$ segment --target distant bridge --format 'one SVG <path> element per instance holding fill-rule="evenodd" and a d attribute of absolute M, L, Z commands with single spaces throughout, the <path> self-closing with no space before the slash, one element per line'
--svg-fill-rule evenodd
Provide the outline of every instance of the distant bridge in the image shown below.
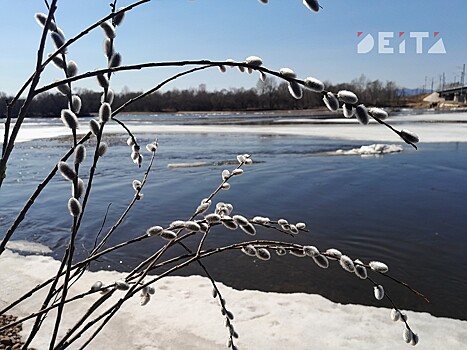
<path fill-rule="evenodd" d="M 452 87 L 436 91 L 439 95 L 439 97 L 443 98 L 447 101 L 451 101 L 460 102 L 464 103 L 467 102 L 467 85 L 459 85 L 461 86 Z"/>

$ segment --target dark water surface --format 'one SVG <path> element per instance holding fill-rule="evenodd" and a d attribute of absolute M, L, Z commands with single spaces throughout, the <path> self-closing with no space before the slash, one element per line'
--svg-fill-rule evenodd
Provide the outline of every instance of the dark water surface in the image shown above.
<path fill-rule="evenodd" d="M 245 174 L 231 181 L 232 188 L 219 194 L 217 200 L 234 204 L 234 212 L 250 217 L 261 215 L 275 219 L 285 218 L 291 222 L 305 221 L 311 231 L 294 237 L 283 236 L 273 231 L 260 230 L 255 238 L 280 239 L 315 245 L 322 250 L 333 247 L 355 259 L 383 261 L 389 265 L 391 274 L 426 294 L 432 302 L 428 304 L 402 287 L 386 279 L 378 279 L 400 308 L 424 311 L 437 315 L 467 320 L 467 150 L 467 143 L 421 144 L 417 152 L 404 145 L 404 152 L 379 157 L 337 156 L 322 155 L 322 151 L 359 147 L 375 142 L 338 141 L 305 137 L 214 134 L 158 134 L 160 146 L 150 180 L 144 190 L 144 199 L 139 202 L 108 243 L 114 244 L 142 234 L 151 225 L 166 225 L 176 219 L 188 219 L 202 199 L 211 193 L 221 181 L 220 173 L 225 168 L 232 169 L 234 165 L 216 165 L 216 162 L 234 160 L 238 153 L 250 153 L 257 163 L 245 169 Z M 368 281 L 362 281 L 333 264 L 328 270 L 319 269 L 311 259 L 291 256 L 279 257 L 275 255 L 267 262 L 258 261 L 236 251 L 214 256 L 204 261 L 214 278 L 234 287 L 269 291 L 318 293 L 337 302 L 390 306 L 374 300 L 372 286 Z M 109 139 L 110 148 L 99 164 L 91 198 L 77 242 L 77 255 L 82 258 L 92 246 L 103 219 L 107 205 L 112 203 L 105 227 L 110 228 L 134 195 L 131 180 L 142 178 L 144 172 L 132 164 L 124 137 L 117 136 Z M 0 192 L 0 238 L 38 183 L 68 148 L 66 139 L 19 143 L 8 169 L 8 178 Z M 44 244 L 52 248 L 54 257 L 61 258 L 67 241 L 71 219 L 66 206 L 70 193 L 70 184 L 58 174 L 39 198 L 14 236 L 15 240 L 24 239 Z M 114 269 L 128 271 L 165 243 L 155 238 L 113 253 L 92 265 L 91 269 Z M 216 226 L 206 243 L 206 247 L 214 247 L 251 239 L 240 231 L 228 231 Z M 168 163 L 209 162 L 208 166 L 170 169 Z M 203 274 L 199 267 L 192 265 L 180 274 Z M 152 140 L 141 134 L 139 138 L 143 145 Z M 90 165 L 90 156 L 84 164 Z"/>

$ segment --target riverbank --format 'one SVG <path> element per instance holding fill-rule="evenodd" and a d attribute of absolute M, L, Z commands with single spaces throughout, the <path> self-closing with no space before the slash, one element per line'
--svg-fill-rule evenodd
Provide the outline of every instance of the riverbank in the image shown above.
<path fill-rule="evenodd" d="M 124 121 L 134 134 L 152 135 L 156 137 L 162 134 L 172 133 L 179 134 L 207 133 L 228 134 L 288 135 L 341 140 L 384 142 L 401 142 L 400 138 L 388 129 L 374 121 L 370 121 L 369 125 L 360 125 L 355 119 L 335 118 L 321 118 L 315 115 L 304 115 L 286 114 L 276 115 L 228 114 L 164 115 L 138 115 L 130 114 L 120 116 L 120 120 Z M 388 122 L 396 128 L 408 129 L 417 133 L 421 143 L 446 142 L 466 142 L 467 128 L 467 113 L 431 113 L 429 114 L 402 114 L 389 118 Z M 17 142 L 23 142 L 38 139 L 47 139 L 69 134 L 69 129 L 63 125 L 59 118 L 45 122 L 31 120 L 23 125 L 17 138 Z M 125 134 L 126 132 L 122 127 L 114 123 L 105 126 L 104 134 Z M 81 127 L 76 131 L 80 136 L 88 132 L 88 124 L 89 118 L 80 121 Z M 3 133 L 3 124 L 0 124 L 0 133 Z"/>

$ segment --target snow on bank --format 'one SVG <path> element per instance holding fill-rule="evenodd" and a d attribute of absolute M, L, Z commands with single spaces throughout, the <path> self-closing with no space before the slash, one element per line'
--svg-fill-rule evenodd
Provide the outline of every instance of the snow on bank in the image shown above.
<path fill-rule="evenodd" d="M 253 291 L 238 291 L 223 285 L 219 284 L 228 307 L 236 315 L 233 323 L 240 336 L 237 343 L 239 349 L 376 349 L 402 349 L 411 347 L 402 341 L 403 323 L 390 321 L 389 309 L 354 305 L 343 305 L 332 302 L 320 296 L 300 293 L 284 294 Z M 138 350 L 167 349 L 224 349 L 228 334 L 218 304 L 211 296 L 210 281 L 202 276 L 186 277 L 167 277 L 155 284 L 156 293 L 146 306 L 140 307 L 138 297 L 128 301 L 104 330 L 91 344 L 90 349 L 134 349 Z M 60 264 L 50 257 L 38 255 L 22 256 L 7 250 L 0 258 L 0 308 L 54 273 Z M 467 322 L 443 318 L 437 318 L 425 313 L 407 312 L 411 326 L 421 337 L 416 349 L 464 349 L 467 342 Z M 117 272 L 102 271 L 86 273 L 74 287 L 71 294 L 88 290 L 95 281 L 100 280 L 106 283 L 111 283 L 124 276 Z M 61 331 L 61 335 L 72 325 L 72 321 L 87 310 L 90 300 L 74 302 L 65 309 L 65 318 Z M 48 317 L 41 332 L 33 345 L 38 349 L 48 348 L 47 340 L 53 326 L 53 317 Z M 23 316 L 37 309 L 41 299 L 37 298 L 14 308 L 13 314 Z M 31 322 L 24 322 L 24 335 L 31 326 Z"/>
<path fill-rule="evenodd" d="M 371 140 L 379 142 L 403 142 L 398 136 L 383 126 L 373 121 L 368 125 L 360 125 L 355 120 L 339 119 L 327 119 L 325 124 L 320 120 L 308 120 L 310 123 L 304 124 L 298 119 L 295 124 L 292 119 L 288 125 L 275 124 L 267 125 L 165 125 L 157 124 L 157 119 L 152 123 L 140 123 L 126 122 L 134 134 L 153 134 L 154 138 L 163 133 L 226 133 L 280 135 L 292 135 L 360 141 Z M 413 131 L 419 136 L 422 143 L 441 142 L 467 142 L 467 113 L 450 113 L 446 114 L 400 116 L 388 118 L 388 122 L 400 129 L 407 129 Z M 17 142 L 22 142 L 42 138 L 47 138 L 71 134 L 69 129 L 63 126 L 54 126 L 38 124 L 25 124 L 20 131 Z M 105 127 L 105 133 L 126 133 L 121 127 L 111 123 Z M 88 131 L 88 126 L 84 123 L 77 132 L 82 135 Z M 0 134 L 3 134 L 3 125 L 0 125 Z"/>

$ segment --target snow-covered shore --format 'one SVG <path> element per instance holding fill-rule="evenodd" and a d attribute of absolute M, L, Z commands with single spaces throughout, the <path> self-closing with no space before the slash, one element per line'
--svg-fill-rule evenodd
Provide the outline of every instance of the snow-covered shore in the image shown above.
<path fill-rule="evenodd" d="M 271 293 L 247 290 L 241 291 L 219 284 L 221 290 L 229 308 L 235 315 L 233 323 L 239 335 L 237 343 L 239 349 L 307 349 L 311 348 L 328 349 L 402 349 L 407 346 L 402 339 L 403 323 L 390 321 L 390 309 L 355 305 L 344 305 L 332 302 L 318 295 L 299 293 L 289 294 Z M 184 277 L 166 277 L 154 285 L 156 293 L 145 307 L 140 306 L 138 297 L 128 301 L 104 330 L 91 344 L 90 349 L 217 349 L 224 348 L 228 335 L 219 307 L 211 295 L 211 286 L 208 278 L 197 276 Z M 47 256 L 39 255 L 22 256 L 7 250 L 0 258 L 0 278 L 1 282 L 0 307 L 4 306 L 54 273 L 60 263 Z M 464 349 L 467 342 L 467 321 L 439 318 L 427 314 L 407 311 L 410 325 L 420 337 L 417 349 Z M 87 273 L 73 288 L 73 294 L 88 290 L 95 281 L 100 280 L 110 284 L 124 276 L 118 272 L 100 271 Z M 74 302 L 65 309 L 65 317 L 61 330 L 62 335 L 87 309 L 94 297 L 87 300 Z M 47 349 L 54 318 L 51 312 L 34 344 L 37 349 Z M 44 295 L 40 293 L 30 300 L 14 308 L 12 313 L 18 316 L 25 316 L 36 309 Z M 31 326 L 31 322 L 24 322 L 24 335 Z"/>
<path fill-rule="evenodd" d="M 276 122 L 266 125 L 172 125 L 158 123 L 156 116 L 153 122 L 136 123 L 129 121 L 128 125 L 134 134 L 152 134 L 156 136 L 162 133 L 227 133 L 281 135 L 292 135 L 360 141 L 373 140 L 379 142 L 395 142 L 402 141 L 399 137 L 386 128 L 373 121 L 368 125 L 359 125 L 355 119 L 289 119 L 284 122 Z M 419 136 L 422 143 L 445 142 L 467 142 L 467 113 L 447 113 L 445 114 L 430 114 L 389 117 L 388 122 L 397 128 L 411 130 Z M 51 126 L 46 123 L 32 124 L 25 123 L 19 133 L 17 142 L 55 137 L 69 134 L 69 130 L 64 126 Z M 105 127 L 105 133 L 112 134 L 126 132 L 118 125 L 111 123 Z M 85 134 L 88 130 L 88 126 L 84 123 L 78 131 L 79 134 Z M 3 125 L 0 125 L 0 133 L 3 133 Z"/>

